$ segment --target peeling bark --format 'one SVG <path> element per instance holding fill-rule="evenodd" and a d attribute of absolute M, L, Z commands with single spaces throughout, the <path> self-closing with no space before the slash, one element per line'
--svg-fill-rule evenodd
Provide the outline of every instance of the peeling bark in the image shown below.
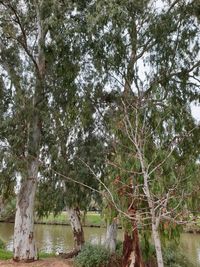
<path fill-rule="evenodd" d="M 141 253 L 139 239 L 139 235 L 135 218 L 136 212 L 134 208 L 129 208 L 129 211 L 128 211 L 131 216 L 133 216 L 132 222 L 132 232 L 130 233 L 126 231 L 124 235 L 123 250 L 123 267 L 144 267 L 144 262 L 143 264 Z"/>
<path fill-rule="evenodd" d="M 34 203 L 37 181 L 38 165 L 38 161 L 32 161 L 29 171 L 29 179 L 24 180 L 21 186 L 21 189 L 19 193 L 17 198 L 15 223 L 14 232 L 14 254 L 13 259 L 16 261 L 21 261 L 30 262 L 38 259 L 37 252 L 34 235 Z"/>
<path fill-rule="evenodd" d="M 124 235 L 123 250 L 123 267 L 143 267 L 144 265 L 142 261 L 141 253 L 139 243 L 138 230 L 136 229 L 134 229 L 131 234 L 127 232 L 126 231 Z"/>
<path fill-rule="evenodd" d="M 84 238 L 84 234 L 83 229 L 80 218 L 80 213 L 79 208 L 67 208 L 67 210 L 71 227 L 72 229 L 74 240 L 74 250 L 76 251 L 80 251 L 85 241 Z"/>
<path fill-rule="evenodd" d="M 117 224 L 116 220 L 112 220 L 114 221 L 112 223 L 107 225 L 107 230 L 106 234 L 105 247 L 108 248 L 111 253 L 114 253 L 116 249 L 117 237 Z"/>
<path fill-rule="evenodd" d="M 14 233 L 14 254 L 13 259 L 16 261 L 23 261 L 30 262 L 38 259 L 36 245 L 35 246 L 34 227 L 34 204 L 37 185 L 39 160 L 41 132 L 42 122 L 40 112 L 41 107 L 42 109 L 42 101 L 44 96 L 45 86 L 45 39 L 47 32 L 44 20 L 41 17 L 41 5 L 40 1 L 34 1 L 34 6 L 36 13 L 36 19 L 38 35 L 37 42 L 38 55 L 36 56 L 30 53 L 25 43 L 24 49 L 30 60 L 34 63 L 35 69 L 35 90 L 32 99 L 32 106 L 30 110 L 31 115 L 27 123 L 29 129 L 27 135 L 27 141 L 26 160 L 27 162 L 26 177 L 23 177 L 20 191 L 17 198 L 15 222 Z"/>

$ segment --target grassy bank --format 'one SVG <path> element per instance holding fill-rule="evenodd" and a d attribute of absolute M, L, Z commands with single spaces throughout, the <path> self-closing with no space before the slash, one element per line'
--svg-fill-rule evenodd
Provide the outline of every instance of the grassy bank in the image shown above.
<path fill-rule="evenodd" d="M 8 251 L 4 249 L 0 249 L 0 260 L 8 260 L 13 258 L 13 253 L 10 251 Z M 51 253 L 40 252 L 39 255 L 39 259 L 43 259 L 51 257 L 55 257 L 55 254 Z"/>
<path fill-rule="evenodd" d="M 13 253 L 9 251 L 2 249 L 0 249 L 0 260 L 5 260 L 12 259 L 13 255 Z"/>
<path fill-rule="evenodd" d="M 55 216 L 52 214 L 51 214 L 47 217 L 42 218 L 40 219 L 36 219 L 36 223 L 51 224 L 59 224 L 70 225 L 69 220 L 67 212 L 63 211 L 62 213 L 56 216 Z M 85 218 L 85 222 L 82 215 L 82 219 L 84 226 L 91 226 L 98 227 L 106 225 L 100 214 L 96 212 L 88 212 Z"/>

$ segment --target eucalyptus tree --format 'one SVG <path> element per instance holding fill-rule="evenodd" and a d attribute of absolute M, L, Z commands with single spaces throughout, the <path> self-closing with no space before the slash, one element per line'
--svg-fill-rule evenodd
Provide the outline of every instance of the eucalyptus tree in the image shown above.
<path fill-rule="evenodd" d="M 189 167 L 181 164 L 181 156 L 191 160 L 190 166 L 194 166 L 200 149 L 194 148 L 195 140 L 198 132 L 192 118 L 190 107 L 191 102 L 199 99 L 199 82 L 198 78 L 200 65 L 199 56 L 199 27 L 197 19 L 192 14 L 193 4 L 182 1 L 164 1 L 161 7 L 156 1 L 123 1 L 123 3 L 114 0 L 112 1 L 95 1 L 90 7 L 88 17 L 88 30 L 91 35 L 90 43 L 91 49 L 90 53 L 94 68 L 95 77 L 102 77 L 101 85 L 107 90 L 119 90 L 119 100 L 114 113 L 112 110 L 109 115 L 113 121 L 114 136 L 116 162 L 115 167 L 119 167 L 123 174 L 117 186 L 124 184 L 125 188 L 119 192 L 116 197 L 119 202 L 120 209 L 113 203 L 112 207 L 122 210 L 121 214 L 129 218 L 136 229 L 137 214 L 142 215 L 141 209 L 150 213 L 151 219 L 151 229 L 155 245 L 158 266 L 163 266 L 161 244 L 159 235 L 160 227 L 155 221 L 160 219 L 159 215 L 155 218 L 154 211 L 156 200 L 158 204 L 158 214 L 163 213 L 162 220 L 164 220 L 164 210 L 162 198 L 166 198 L 171 187 L 170 184 L 174 178 L 178 179 L 174 183 L 180 188 L 172 191 L 179 194 L 188 173 Z M 132 239 L 132 254 L 130 249 L 124 262 L 124 266 L 142 266 L 142 262 L 137 254 L 138 249 L 134 246 L 136 241 Z M 163 162 L 168 166 L 168 175 L 159 164 Z M 134 194 L 136 188 L 143 188 L 142 192 Z M 154 175 L 155 169 L 161 172 L 159 176 Z M 126 152 L 132 149 L 130 143 L 133 145 L 133 154 Z M 151 172 L 152 176 L 146 176 L 147 170 Z M 136 134 L 139 143 L 134 143 Z M 179 142 L 172 142 L 178 137 Z M 191 186 L 189 196 L 194 188 Z M 142 152 L 137 149 L 142 146 Z M 180 177 L 180 168 L 183 172 Z M 142 193 L 142 201 L 139 200 Z M 133 190 L 131 195 L 129 190 Z M 125 203 L 121 200 L 125 198 Z M 190 152 L 187 148 L 191 148 Z M 124 203 L 124 207 L 120 206 Z"/>
<path fill-rule="evenodd" d="M 6 1 L 2 0 L 0 3 L 0 10 L 1 22 L 0 29 L 1 33 L 0 44 L 0 66 L 2 75 L 1 82 L 2 104 L 1 108 L 3 112 L 1 124 L 1 145 L 2 159 L 4 171 L 9 177 L 5 184 L 11 184 L 9 180 L 14 181 L 21 179 L 21 185 L 18 194 L 17 201 L 14 236 L 14 260 L 20 261 L 21 260 L 29 261 L 38 259 L 33 227 L 34 221 L 33 215 L 35 195 L 38 181 L 38 176 L 40 164 L 42 160 L 46 161 L 44 149 L 48 138 L 47 134 L 50 126 L 51 118 L 50 112 L 52 100 L 56 89 L 51 76 L 53 70 L 52 65 L 58 66 L 57 73 L 60 72 L 60 77 L 67 83 L 73 82 L 76 76 L 75 67 L 72 70 L 72 61 L 67 53 L 73 54 L 73 40 L 72 27 L 67 24 L 71 22 L 75 6 L 71 3 L 65 3 L 62 1 Z M 63 37 L 63 30 L 69 28 L 65 33 L 68 37 L 68 42 L 66 45 L 65 56 L 58 51 L 55 47 Z M 60 93 L 64 96 L 68 88 L 66 86 Z M 68 60 L 64 62 L 63 58 Z"/>
<path fill-rule="evenodd" d="M 94 78 L 90 72 L 88 53 L 90 49 L 87 42 L 88 40 L 86 15 L 88 10 L 87 5 L 90 1 L 81 2 L 73 3 L 76 8 L 69 18 L 72 22 L 70 28 L 67 28 L 65 23 L 62 29 L 62 35 L 57 31 L 57 27 L 52 27 L 50 33 L 54 40 L 54 44 L 47 48 L 47 60 L 53 63 L 58 61 L 58 65 L 52 64 L 49 68 L 50 73 L 48 80 L 50 88 L 51 100 L 49 104 L 49 112 L 47 132 L 45 134 L 45 145 L 42 149 L 43 153 L 43 166 L 41 168 L 41 176 L 38 194 L 38 215 L 48 214 L 51 210 L 55 214 L 67 208 L 68 213 L 74 236 L 74 245 L 75 251 L 79 251 L 84 241 L 84 235 L 80 219 L 80 210 L 86 210 L 89 205 L 92 197 L 100 201 L 99 192 L 99 182 L 94 176 L 92 172 L 93 170 L 99 177 L 103 176 L 104 157 L 106 148 L 101 121 L 99 119 L 98 109 L 101 105 L 99 98 L 101 94 L 96 87 L 91 86 L 90 79 Z M 52 197 L 43 203 L 43 196 L 54 191 Z"/>
<path fill-rule="evenodd" d="M 104 142 L 104 139 L 96 129 L 93 104 L 91 102 L 87 93 L 87 98 L 81 96 L 82 100 L 79 99 L 79 111 L 76 110 L 76 120 L 71 127 L 69 123 L 70 119 L 69 116 L 66 125 L 65 121 L 67 114 L 64 116 L 60 116 L 56 113 L 57 118 L 54 129 L 52 130 L 54 141 L 49 143 L 46 151 L 49 160 L 41 172 L 43 176 L 41 177 L 38 190 L 37 207 L 38 215 L 41 216 L 48 215 L 51 211 L 55 215 L 66 209 L 68 213 L 68 217 L 71 225 L 74 238 L 74 250 L 67 255 L 72 256 L 78 253 L 80 250 L 84 242 L 84 234 L 80 215 L 80 211 L 87 211 L 92 199 L 93 200 L 98 201 L 99 205 L 101 201 L 99 179 L 103 176 L 104 170 L 104 157 L 106 149 Z M 98 176 L 98 180 L 94 176 L 94 172 Z M 48 200 L 47 201 L 43 201 L 45 195 Z M 53 197 L 48 198 L 49 194 Z"/>
<path fill-rule="evenodd" d="M 149 229 L 151 229 L 156 251 L 162 255 L 161 242 L 161 237 L 166 237 L 173 238 L 173 234 L 176 234 L 182 226 L 190 220 L 189 214 L 198 209 L 199 198 L 197 192 L 199 189 L 199 168 L 197 162 L 199 155 L 199 143 L 197 139 L 199 132 L 190 113 L 186 112 L 184 115 L 185 122 L 182 121 L 182 127 L 185 127 L 185 131 L 176 132 L 176 136 L 168 134 L 162 127 L 166 127 L 166 110 L 157 110 L 158 122 L 153 126 L 151 120 L 143 114 L 148 114 L 151 109 L 147 112 L 147 107 L 137 107 L 130 102 L 126 102 L 123 112 L 124 114 L 119 122 L 120 126 L 115 129 L 120 133 L 118 141 L 119 145 L 115 150 L 115 154 L 109 162 L 112 167 L 110 176 L 113 176 L 114 180 L 111 190 L 112 190 L 115 204 L 121 214 L 122 222 L 131 229 L 130 220 L 140 225 L 144 238 L 148 233 Z M 124 215 L 124 209 L 128 210 Z M 168 112 L 171 109 L 167 107 Z M 122 160 L 126 157 L 126 161 Z"/>
<path fill-rule="evenodd" d="M 1 15 L 1 67 L 5 76 L 3 81 L 8 90 L 12 91 L 10 105 L 5 112 L 5 123 L 7 127 L 4 131 L 8 131 L 4 136 L 6 143 L 8 143 L 10 153 L 21 159 L 19 164 L 21 164 L 20 169 L 18 164 L 15 165 L 16 169 L 15 172 L 21 173 L 22 179 L 21 186 L 17 201 L 14 235 L 14 260 L 33 260 L 37 259 L 37 254 L 33 229 L 33 209 L 39 164 L 39 158 L 42 122 L 40 113 L 43 102 L 45 90 L 45 56 L 44 49 L 48 25 L 41 13 L 42 4 L 38 3 L 13 1 L 0 1 Z"/>

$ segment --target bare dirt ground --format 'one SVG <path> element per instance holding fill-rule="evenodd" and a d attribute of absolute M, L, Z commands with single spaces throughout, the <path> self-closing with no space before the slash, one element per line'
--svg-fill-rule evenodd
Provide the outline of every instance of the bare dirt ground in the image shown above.
<path fill-rule="evenodd" d="M 15 262 L 12 260 L 8 260 L 0 261 L 0 267 L 35 267 L 73 267 L 73 261 L 63 259 L 59 258 L 49 258 L 47 259 L 42 259 L 35 262 L 29 263 L 19 263 Z"/>

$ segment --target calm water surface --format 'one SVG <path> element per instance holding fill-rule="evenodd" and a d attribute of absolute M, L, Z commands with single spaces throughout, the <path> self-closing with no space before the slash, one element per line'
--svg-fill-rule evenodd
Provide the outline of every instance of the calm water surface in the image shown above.
<path fill-rule="evenodd" d="M 37 245 L 40 251 L 51 252 L 65 252 L 71 250 L 73 246 L 73 237 L 71 232 L 71 228 L 69 226 L 53 225 L 36 225 L 36 235 Z M 186 255 L 195 266 L 196 267 L 200 267 L 200 234 L 182 234 L 181 239 L 181 249 L 185 256 Z M 14 225 L 10 223 L 0 223 L 0 238 L 6 243 L 7 249 L 12 251 L 13 243 L 13 229 Z M 86 241 L 94 243 L 103 242 L 105 238 L 105 228 L 92 228 L 86 227 L 84 229 L 85 237 Z M 122 238 L 122 233 L 120 230 L 119 238 Z"/>

